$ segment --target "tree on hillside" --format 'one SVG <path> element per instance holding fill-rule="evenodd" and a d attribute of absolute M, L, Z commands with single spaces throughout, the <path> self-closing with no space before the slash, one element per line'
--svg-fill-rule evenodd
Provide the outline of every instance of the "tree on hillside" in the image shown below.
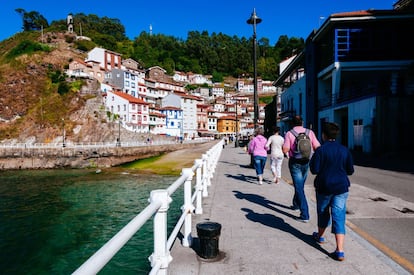
<path fill-rule="evenodd" d="M 24 32 L 25 31 L 41 30 L 42 27 L 45 28 L 49 27 L 48 21 L 40 13 L 35 11 L 27 12 L 23 9 L 22 8 L 18 8 L 14 10 L 21 15 L 23 22 L 22 28 Z"/>
<path fill-rule="evenodd" d="M 210 34 L 206 31 L 189 31 L 186 40 L 181 39 L 161 34 L 151 34 L 143 31 L 131 41 L 125 35 L 125 29 L 120 20 L 102 17 L 92 14 L 87 15 L 80 13 L 73 16 L 75 29 L 78 34 L 90 37 L 93 41 L 75 41 L 76 47 L 86 52 L 96 45 L 122 54 L 124 58 L 131 58 L 137 61 L 144 67 L 160 66 L 166 70 L 171 76 L 175 70 L 180 71 L 207 74 L 216 74 L 217 78 L 228 76 L 253 76 L 253 54 L 252 50 L 253 38 L 229 36 L 220 32 Z M 290 38 L 286 35 L 282 35 L 274 46 L 270 45 L 269 39 L 264 37 L 258 40 L 257 57 L 257 70 L 258 76 L 265 80 L 275 80 L 279 75 L 277 64 L 296 53 L 304 49 L 304 38 Z M 66 25 L 65 19 L 51 22 L 50 30 L 64 30 Z"/>
<path fill-rule="evenodd" d="M 167 70 L 168 74 L 172 74 L 174 70 L 182 70 L 186 71 L 187 67 L 186 63 L 186 58 L 182 59 L 186 54 L 183 41 L 180 40 L 171 36 L 167 36 L 162 34 L 157 34 L 151 35 L 145 32 L 141 32 L 139 36 L 135 38 L 133 45 L 133 51 L 130 55 L 133 59 L 138 61 L 148 67 L 155 66 L 157 65 L 162 67 Z"/>
<path fill-rule="evenodd" d="M 289 38 L 285 35 L 281 35 L 283 36 L 280 36 L 278 41 L 274 47 L 278 50 L 278 54 L 280 58 L 279 62 L 293 55 L 298 53 L 304 49 L 304 42 L 303 38 Z"/>
<path fill-rule="evenodd" d="M 121 23 L 119 19 L 116 19 L 105 17 L 100 18 L 100 17 L 94 14 L 85 15 L 84 13 L 73 14 L 73 19 L 75 32 L 79 35 L 86 36 L 92 39 L 96 44 L 109 50 L 117 51 L 118 43 L 125 41 L 127 44 L 129 40 L 126 36 L 125 31 L 125 27 Z M 51 29 L 63 30 L 67 28 L 66 23 L 66 19 L 51 22 Z"/>

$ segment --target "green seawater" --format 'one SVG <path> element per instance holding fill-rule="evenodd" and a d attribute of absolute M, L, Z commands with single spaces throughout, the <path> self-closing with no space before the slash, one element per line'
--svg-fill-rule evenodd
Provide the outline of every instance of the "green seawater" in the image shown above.
<path fill-rule="evenodd" d="M 118 168 L 105 170 L 98 174 L 93 170 L 38 170 L 4 171 L 0 172 L 0 274 L 71 274 L 140 212 L 147 206 L 151 190 L 166 188 L 176 180 L 176 176 L 155 175 L 141 174 Z M 150 267 L 148 259 L 153 250 L 153 221 L 151 218 L 98 274 L 148 274 Z M 169 233 L 181 214 L 180 209 L 182 203 L 182 190 L 178 190 L 173 196 L 173 202 L 168 213 Z"/>

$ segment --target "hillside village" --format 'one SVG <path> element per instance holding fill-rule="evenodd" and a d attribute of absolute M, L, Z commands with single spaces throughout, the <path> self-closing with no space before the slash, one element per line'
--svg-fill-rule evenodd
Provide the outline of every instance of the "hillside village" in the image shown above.
<path fill-rule="evenodd" d="M 132 132 L 171 136 L 180 139 L 194 139 L 200 137 L 216 137 L 224 135 L 234 137 L 235 135 L 246 136 L 253 133 L 254 108 L 252 99 L 254 86 L 252 79 L 238 78 L 234 85 L 212 82 L 210 77 L 199 74 L 180 72 L 176 71 L 173 76 L 169 76 L 163 68 L 156 66 L 145 69 L 136 61 L 130 58 L 123 60 L 121 54 L 97 47 L 87 53 L 85 60 L 75 60 L 70 63 L 66 74 L 71 77 L 94 79 L 99 81 L 105 108 L 119 123 L 124 128 Z M 276 90 L 271 81 L 264 81 L 258 78 L 258 93 L 270 96 L 276 95 Z M 263 124 L 265 116 L 264 111 L 266 104 L 259 104 L 259 124 Z M 188 92 L 185 87 L 190 84 L 197 88 Z"/>

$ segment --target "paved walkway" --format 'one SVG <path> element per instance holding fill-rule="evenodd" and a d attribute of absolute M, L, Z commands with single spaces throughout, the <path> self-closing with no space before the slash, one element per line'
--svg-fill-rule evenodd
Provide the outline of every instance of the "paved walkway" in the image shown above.
<path fill-rule="evenodd" d="M 169 266 L 168 274 L 173 275 L 200 274 L 253 274 L 257 275 L 266 274 L 376 274 L 411 274 L 405 270 L 362 238 L 348 226 L 345 241 L 345 261 L 339 262 L 332 259 L 329 255 L 335 248 L 334 236 L 327 231 L 326 237 L 327 243 L 320 245 L 315 242 L 310 234 L 317 229 L 314 191 L 312 186 L 313 176 L 309 176 L 305 189 L 307 195 L 311 217 L 309 224 L 295 220 L 299 213 L 290 209 L 293 192 L 293 186 L 287 182 L 291 179 L 288 171 L 286 158 L 282 168 L 283 181 L 277 185 L 270 182 L 271 176 L 270 169 L 266 169 L 264 177 L 267 181 L 262 185 L 257 185 L 255 170 L 248 167 L 251 158 L 242 148 L 229 144 L 223 151 L 209 190 L 209 196 L 203 199 L 203 214 L 193 216 L 193 248 L 183 247 L 179 241 L 175 242 L 171 254 L 173 259 Z M 219 241 L 219 256 L 213 259 L 204 259 L 197 255 L 199 243 L 196 228 L 196 224 L 208 221 L 216 222 L 222 225 Z M 351 192 L 363 192 L 363 189 L 353 188 Z M 350 200 L 359 198 L 351 193 Z"/>

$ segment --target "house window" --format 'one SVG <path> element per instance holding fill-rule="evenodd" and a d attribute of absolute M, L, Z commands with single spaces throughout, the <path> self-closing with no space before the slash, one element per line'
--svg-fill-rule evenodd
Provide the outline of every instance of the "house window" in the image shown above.
<path fill-rule="evenodd" d="M 357 119 L 353 121 L 353 127 L 354 149 L 356 150 L 360 150 L 362 149 L 363 137 L 363 120 L 361 119 Z"/>

